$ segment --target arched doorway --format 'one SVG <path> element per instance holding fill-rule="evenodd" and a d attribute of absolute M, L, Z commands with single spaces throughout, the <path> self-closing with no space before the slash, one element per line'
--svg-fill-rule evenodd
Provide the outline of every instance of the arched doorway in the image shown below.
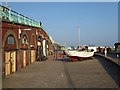
<path fill-rule="evenodd" d="M 6 76 L 16 71 L 16 51 L 9 51 L 5 52 L 5 76 Z"/>
<path fill-rule="evenodd" d="M 26 32 L 22 32 L 20 42 L 20 56 L 21 66 L 22 68 L 28 65 L 29 63 L 28 58 L 29 54 L 28 45 L 29 47 L 28 43 L 29 45 L 28 40 L 28 36 Z"/>
<path fill-rule="evenodd" d="M 17 38 L 14 32 L 10 30 L 9 30 L 4 37 L 3 42 L 3 48 L 4 46 L 3 51 L 4 52 L 3 55 L 4 55 L 3 60 L 3 69 L 4 67 L 3 72 L 5 77 L 6 76 L 10 74 L 15 72 L 16 70 L 17 72 L 17 58 L 18 60 L 17 55 L 18 51 L 17 53 L 18 49 L 17 51 L 18 47 L 18 43 Z"/>

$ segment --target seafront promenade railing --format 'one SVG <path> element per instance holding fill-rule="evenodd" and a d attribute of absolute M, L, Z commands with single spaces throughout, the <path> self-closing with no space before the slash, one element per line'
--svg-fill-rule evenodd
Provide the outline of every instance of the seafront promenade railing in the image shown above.
<path fill-rule="evenodd" d="M 14 11 L 10 9 L 0 5 L 0 18 L 3 20 L 7 20 L 8 21 L 17 23 L 31 26 L 36 27 L 41 27 L 41 22 L 38 22 L 27 17 Z"/>

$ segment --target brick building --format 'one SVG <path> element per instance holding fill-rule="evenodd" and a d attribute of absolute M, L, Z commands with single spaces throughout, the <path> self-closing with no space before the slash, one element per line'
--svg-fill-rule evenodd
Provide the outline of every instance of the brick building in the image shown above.
<path fill-rule="evenodd" d="M 8 76 L 8 75 L 13 73 L 19 70 L 36 61 L 36 60 L 40 60 L 44 57 L 49 55 L 49 51 L 52 51 L 54 48 L 50 39 L 48 35 L 43 28 L 41 22 L 38 22 L 27 17 L 7 8 L 3 6 L 0 6 L 0 12 L 2 12 L 0 16 L 1 21 L 2 19 L 2 25 L 1 23 L 2 30 L 0 34 L 0 35 L 2 38 L 2 73 L 3 77 Z"/>

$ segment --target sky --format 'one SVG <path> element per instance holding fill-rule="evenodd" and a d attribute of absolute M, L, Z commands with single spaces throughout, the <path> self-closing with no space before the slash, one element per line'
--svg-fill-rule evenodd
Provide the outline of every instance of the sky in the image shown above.
<path fill-rule="evenodd" d="M 80 27 L 80 45 L 88 45 L 92 44 L 93 45 L 112 46 L 114 45 L 114 43 L 118 42 L 118 3 L 116 2 L 8 2 L 9 7 L 15 11 L 20 13 L 37 21 L 41 21 L 45 30 L 57 43 L 67 46 L 78 46 L 79 42 L 78 34 L 78 30 Z M 3 5 L 5 4 L 3 3 L 2 3 Z"/>

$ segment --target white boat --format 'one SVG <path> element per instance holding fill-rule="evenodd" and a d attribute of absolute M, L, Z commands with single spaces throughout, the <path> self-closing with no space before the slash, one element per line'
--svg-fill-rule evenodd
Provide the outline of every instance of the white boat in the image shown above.
<path fill-rule="evenodd" d="M 67 56 L 71 57 L 70 58 L 80 59 L 83 58 L 81 59 L 93 57 L 94 53 L 94 51 L 90 52 L 84 51 L 77 51 L 73 50 L 73 51 L 70 50 L 66 50 L 65 52 Z"/>
<path fill-rule="evenodd" d="M 89 51 L 83 50 L 85 51 L 79 51 L 80 49 L 80 47 L 77 49 L 79 50 L 66 50 L 65 52 L 68 57 L 70 57 L 70 59 L 74 59 L 72 58 L 77 59 L 82 59 L 89 58 L 93 57 L 94 53 L 94 51 Z M 80 27 L 78 31 L 79 41 L 79 46 L 80 46 Z"/>

